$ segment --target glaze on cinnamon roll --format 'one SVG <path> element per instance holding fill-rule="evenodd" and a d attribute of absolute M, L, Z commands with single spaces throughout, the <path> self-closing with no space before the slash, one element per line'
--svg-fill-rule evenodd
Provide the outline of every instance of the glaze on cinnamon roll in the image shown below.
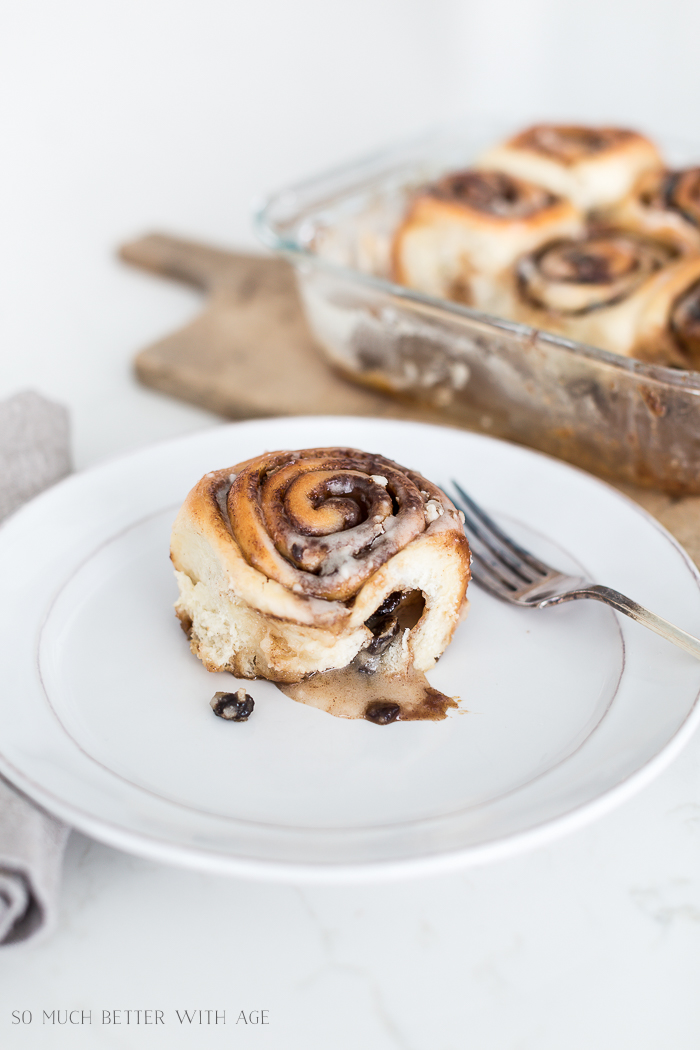
<path fill-rule="evenodd" d="M 442 491 L 422 476 L 383 457 L 352 449 L 325 448 L 270 453 L 203 477 L 188 496 L 173 526 L 171 552 L 180 591 L 176 612 L 188 634 L 192 650 L 211 671 L 228 671 L 240 678 L 267 678 L 296 698 L 343 717 L 366 717 L 375 722 L 442 717 L 455 702 L 429 687 L 423 676 L 444 650 L 463 611 L 469 574 L 469 550 L 458 512 Z"/>
<path fill-rule="evenodd" d="M 467 170 L 446 176 L 417 196 L 395 237 L 393 248 L 393 267 L 396 281 L 419 291 L 486 309 L 490 306 L 490 277 L 503 271 L 520 255 L 557 236 L 574 236 L 582 231 L 582 218 L 572 205 L 541 187 L 500 172 Z"/>
<path fill-rule="evenodd" d="M 678 171 L 650 172 L 641 177 L 626 197 L 606 212 L 605 218 L 616 225 L 685 246 L 696 253 L 700 248 L 700 166 Z"/>
<path fill-rule="evenodd" d="M 541 124 L 533 126 L 484 154 L 479 161 L 479 167 L 503 171 L 520 178 L 527 179 L 571 201 L 579 208 L 586 211 L 610 205 L 625 196 L 642 173 L 662 167 L 662 160 L 654 144 L 636 132 L 614 127 L 593 127 L 570 125 Z"/>
<path fill-rule="evenodd" d="M 639 339 L 640 316 L 656 291 L 658 279 L 674 269 L 681 257 L 675 247 L 624 231 L 609 230 L 596 232 L 585 238 L 551 242 L 520 260 L 509 282 L 502 287 L 499 306 L 505 316 L 622 355 L 634 355 Z"/>

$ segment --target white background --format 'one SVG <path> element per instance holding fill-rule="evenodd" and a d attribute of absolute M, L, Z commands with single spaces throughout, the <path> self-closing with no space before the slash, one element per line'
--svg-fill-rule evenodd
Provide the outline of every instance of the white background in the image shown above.
<path fill-rule="evenodd" d="M 113 258 L 118 243 L 156 228 L 234 246 L 254 246 L 248 215 L 254 196 L 436 123 L 488 113 L 514 121 L 558 117 L 616 121 L 700 142 L 700 5 L 652 0 L 469 0 L 257 0 L 257 4 L 217 0 L 4 0 L 0 13 L 1 240 L 0 396 L 30 385 L 72 407 L 76 466 L 215 421 L 206 414 L 135 386 L 129 360 L 139 348 L 185 321 L 199 307 L 196 294 L 128 270 Z M 45 945 L 0 951 L 0 1045 L 15 1047 L 263 1046 L 281 1050 L 591 1050 L 690 1050 L 700 1043 L 700 742 L 696 741 L 654 786 L 598 825 L 526 857 L 461 875 L 383 888 L 303 889 L 231 882 L 169 869 L 121 855 L 74 835 L 69 849 L 61 927 Z M 20 1008 L 270 1008 L 268 1029 L 167 1033 L 167 1041 L 152 1029 L 74 1030 L 11 1027 L 9 1011 Z"/>

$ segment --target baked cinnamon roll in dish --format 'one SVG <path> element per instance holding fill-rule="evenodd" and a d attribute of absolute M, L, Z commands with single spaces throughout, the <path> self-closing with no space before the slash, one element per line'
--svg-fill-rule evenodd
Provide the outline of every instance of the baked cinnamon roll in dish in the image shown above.
<path fill-rule="evenodd" d="M 665 271 L 653 282 L 647 302 L 639 321 L 634 356 L 654 363 L 671 364 L 687 369 L 700 370 L 700 256 L 688 258 Z"/>
<path fill-rule="evenodd" d="M 683 245 L 694 251 L 700 251 L 700 167 L 676 171 L 667 170 L 648 172 L 639 179 L 628 195 L 608 210 L 605 214 L 606 221 L 618 226 Z"/>
<path fill-rule="evenodd" d="M 572 125 L 538 124 L 525 130 L 504 143 L 489 150 L 480 159 L 478 167 L 506 172 L 518 178 L 526 179 L 572 201 L 581 210 L 590 210 L 605 207 L 625 196 L 642 173 L 663 167 L 661 156 L 652 142 L 634 131 L 613 127 L 593 127 Z"/>
<path fill-rule="evenodd" d="M 641 316 L 656 292 L 659 280 L 662 286 L 684 259 L 675 247 L 625 231 L 610 230 L 595 232 L 584 238 L 554 241 L 520 259 L 510 279 L 501 286 L 499 306 L 505 316 L 623 356 L 633 356 L 639 347 Z"/>
<path fill-rule="evenodd" d="M 502 172 L 468 170 L 448 175 L 422 191 L 414 200 L 404 221 L 396 233 L 393 244 L 393 275 L 398 282 L 425 293 L 462 302 L 483 309 L 491 307 L 491 277 L 507 268 L 522 254 L 555 237 L 576 236 L 584 230 L 582 216 L 572 204 L 542 187 Z"/>
<path fill-rule="evenodd" d="M 175 610 L 189 637 L 191 648 L 210 671 L 228 671 L 242 679 L 269 679 L 294 698 L 342 717 L 363 718 L 382 724 L 396 720 L 441 719 L 456 701 L 429 687 L 425 675 L 445 649 L 465 608 L 470 556 L 459 513 L 441 490 L 422 476 L 381 456 L 344 447 L 271 452 L 229 468 L 208 473 L 190 492 L 173 525 L 171 551 L 180 593 Z"/>

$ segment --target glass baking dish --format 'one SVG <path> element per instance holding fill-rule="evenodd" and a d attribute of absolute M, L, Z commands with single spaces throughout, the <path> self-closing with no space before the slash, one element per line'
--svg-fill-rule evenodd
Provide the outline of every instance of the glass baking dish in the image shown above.
<path fill-rule="evenodd" d="M 400 146 L 277 193 L 264 203 L 255 217 L 262 241 L 293 263 L 309 324 L 331 363 L 351 379 L 440 412 L 445 421 L 524 443 L 602 475 L 679 494 L 700 492 L 700 373 L 656 366 L 629 359 L 407 289 L 390 280 L 390 251 L 393 234 L 416 188 L 446 172 L 467 166 L 481 150 L 503 136 L 492 129 L 469 135 L 449 130 Z M 691 157 L 678 149 L 665 151 L 671 164 L 689 163 Z"/>

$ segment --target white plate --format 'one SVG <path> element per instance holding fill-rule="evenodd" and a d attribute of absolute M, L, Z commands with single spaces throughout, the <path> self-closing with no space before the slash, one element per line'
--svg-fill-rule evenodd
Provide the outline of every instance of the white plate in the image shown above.
<path fill-rule="evenodd" d="M 168 556 L 169 525 L 188 490 L 203 473 L 275 448 L 348 444 L 387 455 L 441 483 L 454 476 L 528 544 L 563 569 L 576 569 L 629 595 L 697 635 L 700 631 L 699 575 L 687 555 L 653 519 L 604 483 L 533 451 L 457 430 L 367 419 L 312 418 L 258 421 L 217 428 L 117 460 L 63 482 L 15 515 L 0 532 L 0 571 L 3 582 L 0 667 L 0 771 L 48 809 L 95 838 L 136 853 L 209 870 L 283 878 L 374 878 L 483 862 L 552 838 L 593 818 L 636 791 L 673 758 L 697 724 L 700 662 L 595 602 L 579 602 L 542 612 L 514 610 L 471 586 L 472 611 L 429 679 L 462 703 L 444 722 L 376 724 L 342 720 L 292 701 L 265 681 L 249 685 L 257 705 L 249 723 L 228 723 L 214 717 L 208 703 L 215 691 L 234 687 L 230 676 L 209 674 L 191 654 L 171 608 L 176 592 Z"/>

